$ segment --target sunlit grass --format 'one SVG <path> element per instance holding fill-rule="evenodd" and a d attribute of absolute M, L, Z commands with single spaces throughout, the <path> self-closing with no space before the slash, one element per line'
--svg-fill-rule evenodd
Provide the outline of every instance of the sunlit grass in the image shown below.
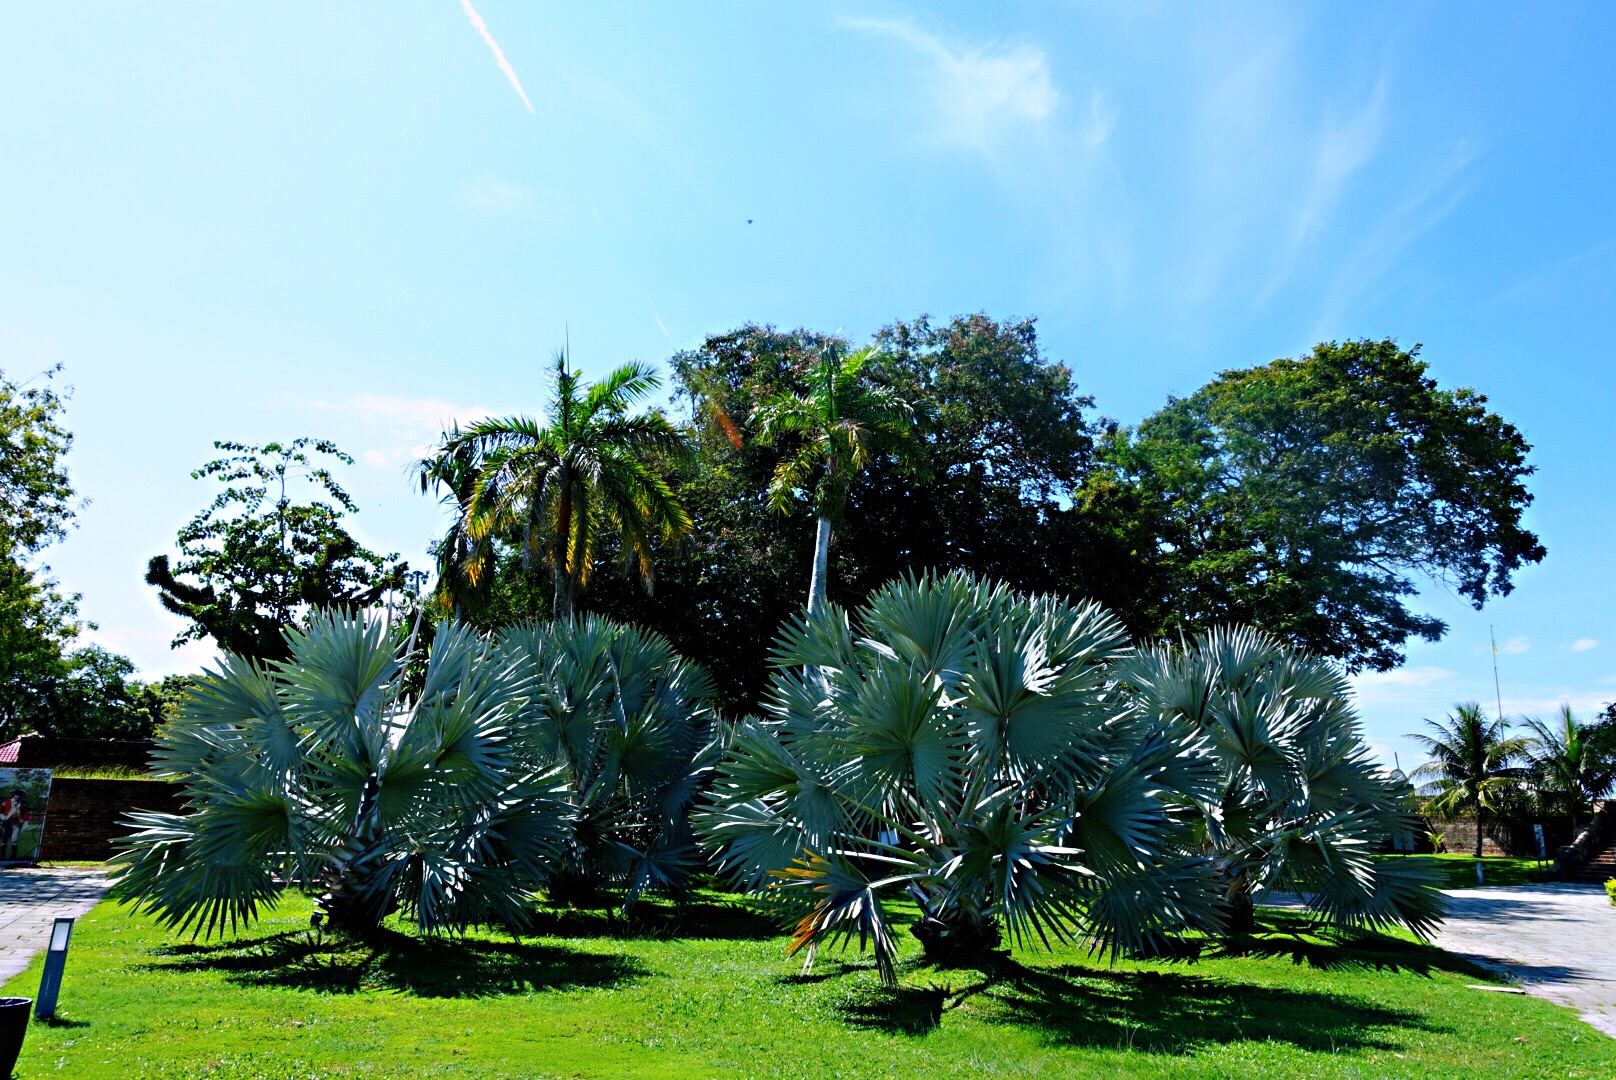
<path fill-rule="evenodd" d="M 539 935 L 518 943 L 491 933 L 423 943 L 399 934 L 374 947 L 310 933 L 307 901 L 290 900 L 262 924 L 226 942 L 196 942 L 159 931 L 149 919 L 105 903 L 79 922 L 68 966 L 58 1026 L 33 1026 L 18 1070 L 21 1077 L 563 1077 L 1402 1077 L 1609 1077 L 1616 1073 L 1616 1043 L 1546 1001 L 1467 989 L 1491 978 L 1439 950 L 1389 937 L 1348 938 L 1313 932 L 1301 914 L 1265 913 L 1264 931 L 1233 957 L 1208 944 L 1196 962 L 1097 962 L 1079 950 L 1019 951 L 986 969 L 939 971 L 905 963 L 898 992 L 881 989 L 872 965 L 855 954 L 824 956 L 806 977 L 770 922 L 743 904 L 708 893 L 682 910 L 652 904 L 632 925 L 597 911 L 550 911 Z M 6 992 L 31 994 L 40 976 L 37 960 Z"/>

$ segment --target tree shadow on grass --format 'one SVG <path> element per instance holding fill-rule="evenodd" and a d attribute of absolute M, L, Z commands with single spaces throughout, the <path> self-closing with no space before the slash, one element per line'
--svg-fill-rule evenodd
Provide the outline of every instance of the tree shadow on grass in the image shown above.
<path fill-rule="evenodd" d="M 1473 977 L 1489 977 L 1489 973 L 1472 962 L 1429 944 L 1371 932 L 1340 930 L 1319 926 L 1308 913 L 1271 911 L 1263 913 L 1258 933 L 1221 943 L 1204 954 L 1210 958 L 1258 957 L 1263 958 L 1290 958 L 1293 963 L 1321 970 L 1343 970 L 1411 972 L 1426 977 L 1437 971 Z"/>
<path fill-rule="evenodd" d="M 1188 964 L 1174 964 L 1172 969 L 1119 970 L 1071 964 L 1030 966 L 1000 955 L 972 969 L 956 969 L 966 985 L 855 991 L 841 1007 L 842 1018 L 852 1025 L 917 1036 L 938 1027 L 947 1011 L 966 1005 L 978 1019 L 1036 1030 L 1058 1044 L 1112 1048 L 1117 1046 L 1184 1055 L 1209 1044 L 1246 1040 L 1282 1042 L 1310 1051 L 1397 1049 L 1396 1029 L 1437 1030 L 1419 1013 L 1376 1005 L 1328 990 L 1292 989 L 1252 985 L 1214 973 L 1199 974 Z M 1216 957 L 1285 957 L 1322 969 L 1409 971 L 1426 976 L 1435 971 L 1485 975 L 1477 966 L 1428 945 L 1377 934 L 1340 933 L 1315 929 L 1304 913 L 1279 913 L 1265 918 L 1258 933 L 1208 955 Z"/>
<path fill-rule="evenodd" d="M 479 939 L 422 939 L 389 931 L 370 944 L 329 935 L 319 938 L 303 931 L 210 944 L 184 944 L 155 950 L 160 959 L 144 970 L 177 973 L 215 972 L 240 986 L 270 986 L 330 993 L 354 993 L 364 990 L 390 990 L 427 998 L 495 996 L 613 985 L 649 975 L 650 971 L 629 957 L 593 953 L 545 943 L 504 942 Z"/>
<path fill-rule="evenodd" d="M 585 906 L 546 905 L 537 911 L 528 936 L 575 938 L 598 937 L 629 939 L 761 940 L 777 937 L 781 931 L 779 921 L 741 901 L 700 896 L 677 902 L 660 899 L 643 900 L 624 916 L 612 900 Z"/>
<path fill-rule="evenodd" d="M 1209 1044 L 1248 1040 L 1287 1043 L 1305 1050 L 1396 1049 L 1399 1045 L 1385 1035 L 1389 1029 L 1428 1028 L 1420 1016 L 1407 1011 L 1369 1005 L 1350 997 L 1322 991 L 1301 991 L 1241 984 L 1177 971 L 1120 971 L 1069 965 L 1037 969 L 1006 960 L 970 986 L 875 990 L 856 995 L 840 1008 L 844 1019 L 853 1025 L 909 1035 L 922 1035 L 938 1027 L 945 1013 L 968 1002 L 972 1014 L 983 1020 L 1039 1031 L 1060 1045 L 1113 1048 L 1118 1046 L 1160 1053 L 1190 1054 Z"/>

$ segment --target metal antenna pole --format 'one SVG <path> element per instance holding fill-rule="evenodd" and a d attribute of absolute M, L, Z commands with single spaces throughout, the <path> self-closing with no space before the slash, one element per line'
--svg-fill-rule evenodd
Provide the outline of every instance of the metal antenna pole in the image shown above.
<path fill-rule="evenodd" d="M 1495 679 L 1495 696 L 1497 704 L 1498 719 L 1501 725 L 1503 720 L 1497 658 L 1498 652 L 1493 627 L 1489 625 L 1489 635 L 1491 647 L 1493 668 Z"/>

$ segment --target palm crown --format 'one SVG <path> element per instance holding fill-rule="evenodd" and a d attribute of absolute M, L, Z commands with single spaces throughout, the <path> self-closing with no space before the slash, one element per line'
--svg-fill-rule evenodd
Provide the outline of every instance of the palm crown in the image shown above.
<path fill-rule="evenodd" d="M 553 616 L 570 618 L 576 597 L 586 586 L 605 531 L 615 530 L 625 559 L 649 583 L 653 542 L 688 533 L 692 520 L 656 466 L 656 456 L 683 453 L 684 444 L 676 428 L 659 412 L 630 415 L 629 408 L 661 385 L 652 368 L 639 362 L 622 365 L 597 384 L 584 384 L 561 352 L 555 359 L 556 393 L 543 422 L 527 417 L 488 418 L 447 434 L 436 456 L 417 466 L 425 484 L 450 479 L 469 466 L 476 473 L 465 498 L 459 498 L 460 517 L 443 547 L 451 552 L 467 550 L 493 536 L 516 544 L 526 561 L 537 555 L 551 566 L 555 586 Z"/>
<path fill-rule="evenodd" d="M 894 450 L 907 464 L 912 464 L 911 442 L 916 422 L 915 410 L 892 389 L 869 380 L 866 369 L 879 350 L 872 345 L 845 353 L 838 342 L 823 348 L 806 393 L 777 395 L 759 405 L 753 415 L 760 441 L 767 445 L 789 441 L 791 446 L 776 468 L 768 488 L 770 506 L 786 514 L 806 494 L 819 523 L 808 607 L 817 612 L 825 601 L 830 530 L 840 520 L 853 479 L 883 450 Z"/>
<path fill-rule="evenodd" d="M 1479 859 L 1482 847 L 1482 817 L 1498 812 L 1519 793 L 1525 772 L 1517 763 L 1528 747 L 1525 738 L 1508 736 L 1508 723 L 1502 719 L 1489 720 L 1477 702 L 1457 704 L 1453 714 L 1442 721 L 1424 721 L 1430 734 L 1416 733 L 1408 736 L 1426 748 L 1432 757 L 1413 772 L 1412 779 L 1422 783 L 1421 793 L 1430 797 L 1430 809 L 1449 817 L 1468 810 L 1477 815 L 1475 854 Z"/>
<path fill-rule="evenodd" d="M 1548 723 L 1533 718 L 1526 723 L 1532 734 L 1527 737 L 1524 753 L 1539 792 L 1558 802 L 1570 818 L 1574 833 L 1580 819 L 1592 813 L 1594 804 L 1616 788 L 1616 748 L 1609 725 L 1586 725 L 1578 721 L 1568 703 L 1562 707 L 1557 721 Z"/>
<path fill-rule="evenodd" d="M 1100 948 L 1138 948 L 1161 931 L 1217 925 L 1215 881 L 1179 816 L 1184 801 L 1216 795 L 1216 772 L 1190 741 L 1133 712 L 1109 679 L 1108 665 L 1128 647 L 1121 623 L 1099 608 L 1029 598 L 958 573 L 895 582 L 877 591 L 852 621 L 835 605 L 786 629 L 778 645 L 765 719 L 745 723 L 717 771 L 711 810 L 697 819 L 725 870 L 744 886 L 786 899 L 802 896 L 794 947 L 811 957 L 820 944 L 855 937 L 871 944 L 884 978 L 892 981 L 895 950 L 883 898 L 907 893 L 924 916 L 914 930 L 931 957 L 980 953 L 998 944 L 1001 926 L 1021 941 L 1090 937 Z"/>

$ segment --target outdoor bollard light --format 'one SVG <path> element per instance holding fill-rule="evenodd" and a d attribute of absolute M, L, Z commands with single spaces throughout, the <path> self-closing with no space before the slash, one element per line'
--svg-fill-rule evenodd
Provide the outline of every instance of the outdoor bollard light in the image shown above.
<path fill-rule="evenodd" d="M 48 946 L 40 987 L 36 1002 L 35 1019 L 46 1020 L 53 1018 L 61 983 L 74 919 L 60 917 L 55 919 Z"/>

